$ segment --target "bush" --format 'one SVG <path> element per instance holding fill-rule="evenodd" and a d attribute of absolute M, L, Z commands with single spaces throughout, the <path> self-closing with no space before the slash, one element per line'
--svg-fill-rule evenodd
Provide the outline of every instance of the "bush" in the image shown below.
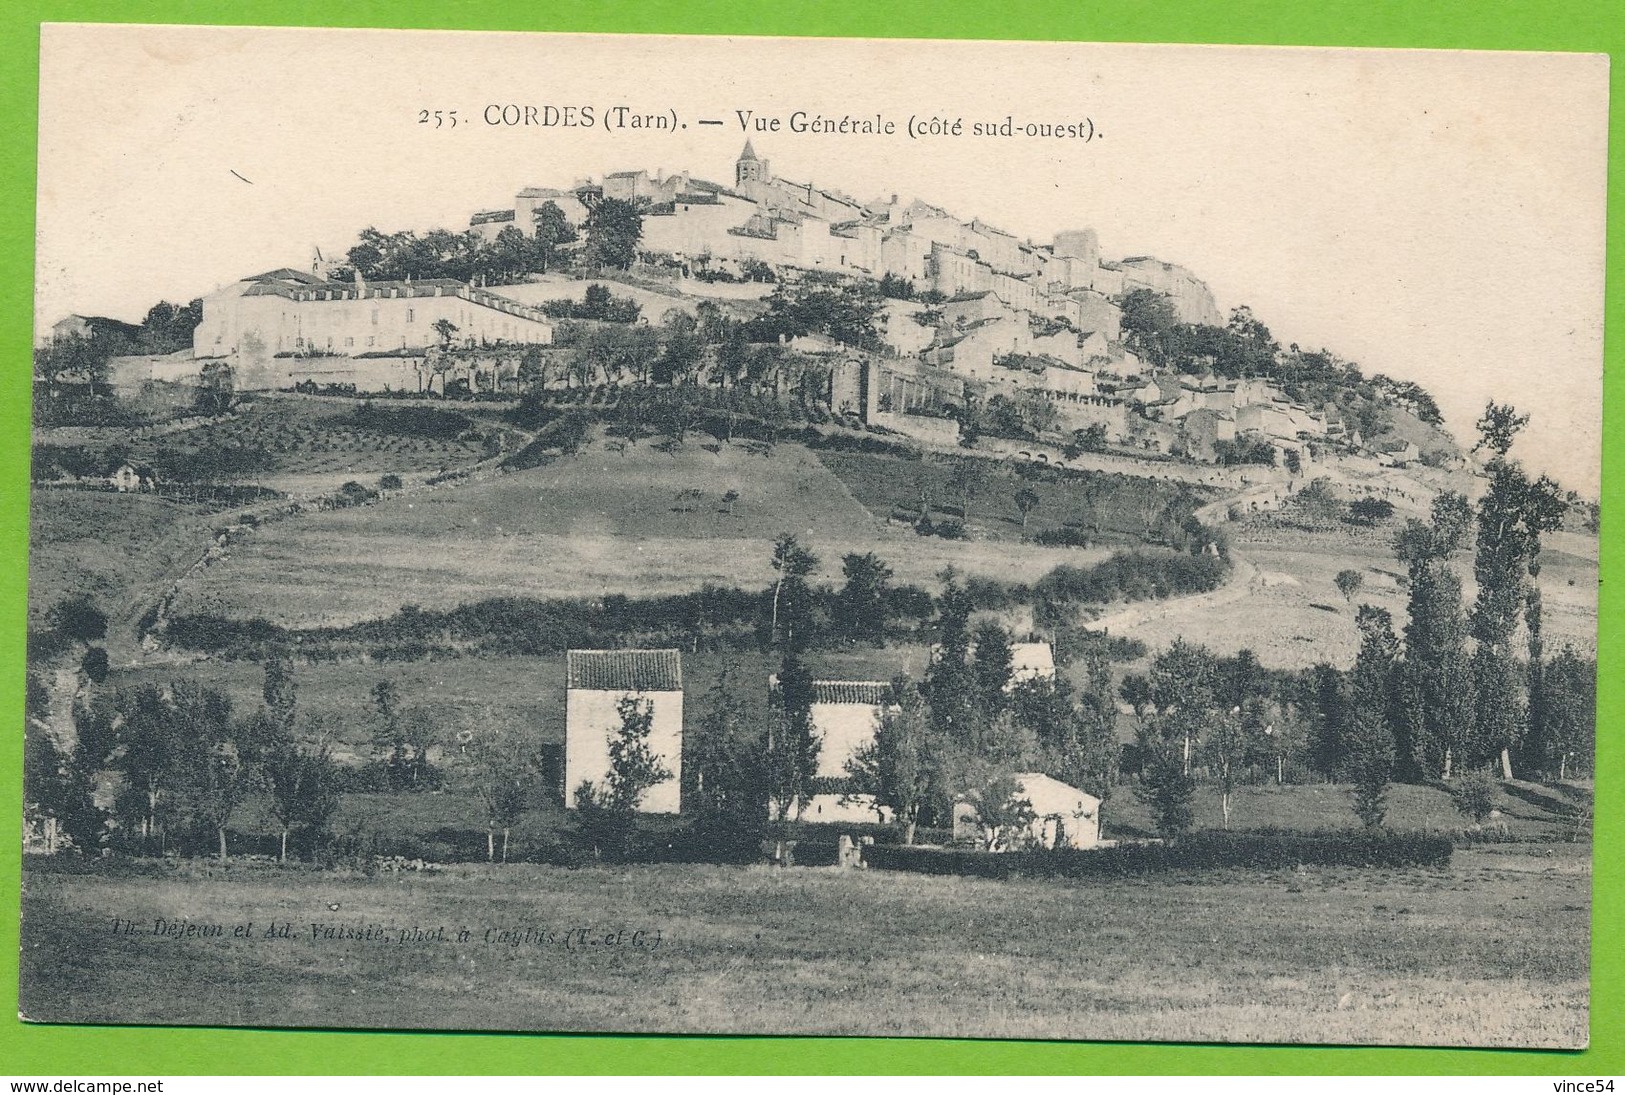
<path fill-rule="evenodd" d="M 1092 539 L 1082 528 L 1067 526 L 1056 528 L 1040 530 L 1032 536 L 1033 542 L 1041 546 L 1056 547 L 1073 547 L 1086 548 L 1092 546 Z"/>
<path fill-rule="evenodd" d="M 337 425 L 401 436 L 447 441 L 457 440 L 474 426 L 472 420 L 459 413 L 432 407 L 411 406 L 407 407 L 377 407 L 369 400 L 358 407 L 349 415 L 336 420 Z"/>
<path fill-rule="evenodd" d="M 1303 865 L 1368 867 L 1443 866 L 1449 864 L 1454 844 L 1448 836 L 1414 832 L 1238 830 L 1200 832 L 1171 843 L 1147 843 L 1083 850 L 1068 849 L 1001 853 L 874 844 L 865 849 L 865 861 L 870 867 L 930 874 L 1004 878 L 1020 875 L 1038 877 L 1074 877 L 1146 874 L 1159 871 L 1228 868 L 1279 870 Z"/>
<path fill-rule="evenodd" d="M 1480 769 L 1461 774 L 1450 791 L 1452 799 L 1458 811 L 1472 819 L 1475 824 L 1480 824 L 1487 819 L 1495 808 L 1496 781 L 1489 771 Z"/>

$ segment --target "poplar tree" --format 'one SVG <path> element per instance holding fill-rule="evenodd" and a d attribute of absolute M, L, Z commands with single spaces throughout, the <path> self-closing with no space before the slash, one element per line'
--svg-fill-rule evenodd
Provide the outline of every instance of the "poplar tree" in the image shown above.
<path fill-rule="evenodd" d="M 1355 812 L 1368 829 L 1380 827 L 1385 817 L 1387 795 L 1395 762 L 1395 738 L 1392 722 L 1394 682 L 1397 671 L 1399 646 L 1388 611 L 1368 605 L 1360 605 L 1357 622 L 1361 632 L 1361 645 L 1351 677 L 1347 734 L 1348 748 L 1347 767 L 1352 778 Z"/>
<path fill-rule="evenodd" d="M 1471 617 L 1471 632 L 1477 643 L 1473 664 L 1476 698 L 1476 762 L 1499 755 L 1503 777 L 1512 777 L 1511 754 L 1520 748 L 1526 726 L 1523 692 L 1511 643 L 1518 624 L 1529 611 L 1539 614 L 1539 597 L 1531 601 L 1532 578 L 1539 573 L 1540 536 L 1559 527 L 1564 509 L 1559 486 L 1545 475 L 1531 481 L 1519 462 L 1508 457 L 1513 441 L 1529 420 L 1509 406 L 1490 403 L 1477 425 L 1481 437 L 1474 450 L 1487 449 L 1491 454 L 1486 467 L 1490 485 L 1479 502 L 1474 570 L 1479 592 Z M 1539 621 L 1532 631 L 1538 644 Z"/>
<path fill-rule="evenodd" d="M 1398 773 L 1411 782 L 1436 777 L 1449 778 L 1452 764 L 1459 764 L 1468 752 L 1474 729 L 1474 679 L 1467 649 L 1468 630 L 1464 613 L 1461 580 L 1449 566 L 1450 557 L 1460 548 L 1473 516 L 1467 498 L 1455 492 L 1442 492 L 1434 499 L 1430 521 L 1409 520 L 1395 539 L 1396 557 L 1408 566 L 1409 592 L 1404 664 L 1399 686 L 1401 717 L 1395 730 Z"/>

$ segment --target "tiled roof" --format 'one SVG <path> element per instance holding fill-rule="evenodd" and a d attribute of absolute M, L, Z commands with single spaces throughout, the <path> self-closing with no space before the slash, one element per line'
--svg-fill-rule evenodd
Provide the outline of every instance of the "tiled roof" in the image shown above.
<path fill-rule="evenodd" d="M 572 650 L 567 653 L 567 689 L 576 690 L 645 692 L 669 692 L 682 690 L 680 652 L 674 648 L 654 650 Z"/>
<path fill-rule="evenodd" d="M 871 706 L 879 706 L 892 703 L 893 695 L 891 686 L 888 682 L 866 681 L 819 680 L 813 682 L 814 695 L 813 702 L 819 704 L 845 704 Z"/>
<path fill-rule="evenodd" d="M 501 209 L 475 213 L 471 218 L 470 226 L 492 223 L 511 221 L 515 220 L 515 211 L 511 209 Z"/>

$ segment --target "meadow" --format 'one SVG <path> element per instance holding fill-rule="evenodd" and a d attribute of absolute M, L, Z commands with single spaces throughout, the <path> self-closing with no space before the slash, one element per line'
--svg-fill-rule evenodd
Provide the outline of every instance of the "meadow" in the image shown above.
<path fill-rule="evenodd" d="M 30 497 L 29 614 L 35 624 L 56 602 L 79 593 L 106 607 L 111 621 L 110 638 L 116 656 L 122 655 L 139 613 L 197 558 L 211 532 L 211 517 L 206 507 L 146 495 L 36 487 Z"/>
<path fill-rule="evenodd" d="M 175 614 L 210 612 L 239 617 L 262 616 L 285 626 L 341 625 L 391 614 L 405 604 L 442 609 L 500 594 L 539 597 L 664 594 L 691 591 L 706 583 L 764 589 L 773 580 L 772 543 L 779 534 L 795 533 L 822 558 L 814 580 L 839 584 L 841 554 L 874 552 L 894 568 L 896 581 L 935 589 L 942 568 L 1013 581 L 1033 581 L 1062 562 L 1082 566 L 1105 558 L 1105 549 L 1047 548 L 1017 542 L 1018 528 L 1005 541 L 952 541 L 920 536 L 865 507 L 820 456 L 801 446 L 689 445 L 668 454 L 644 443 L 614 451 L 600 440 L 579 455 L 477 482 L 449 483 L 363 507 L 275 523 L 248 536 L 202 578 L 184 587 Z"/>
<path fill-rule="evenodd" d="M 1399 630 L 1405 625 L 1408 592 L 1404 585 L 1404 566 L 1395 559 L 1391 543 L 1398 521 L 1367 528 L 1343 525 L 1331 530 L 1317 531 L 1284 527 L 1272 517 L 1244 521 L 1232 531 L 1233 551 L 1257 572 L 1219 607 L 1204 609 L 1200 601 L 1133 606 L 1112 626 L 1113 633 L 1141 640 L 1155 651 L 1182 637 L 1226 654 L 1250 648 L 1268 668 L 1297 669 L 1323 662 L 1345 667 L 1352 664 L 1359 644 L 1355 609 L 1363 602 L 1391 611 Z M 1543 600 L 1543 629 L 1548 653 L 1556 653 L 1567 643 L 1584 656 L 1596 656 L 1598 573 L 1596 537 L 1560 532 L 1542 554 L 1539 581 Z M 1455 567 L 1464 584 L 1464 603 L 1470 607 L 1477 592 L 1470 552 L 1463 552 Z M 1363 586 L 1349 601 L 1335 587 L 1335 576 L 1347 568 L 1360 574 Z"/>
<path fill-rule="evenodd" d="M 450 1029 L 572 1030 L 1575 1047 L 1587 1041 L 1590 864 L 1584 846 L 1521 845 L 1459 851 L 1450 867 L 1187 873 L 1105 880 L 988 880 L 813 868 L 670 866 L 556 868 L 517 864 L 374 876 L 239 864 L 68 864 L 30 859 L 23 875 L 22 1011 L 31 1021 Z M 158 919 L 222 931 L 193 938 L 153 933 Z M 380 933 L 382 939 L 326 938 L 313 924 Z M 113 931 L 113 918 L 134 922 L 138 935 Z M 270 925 L 287 925 L 288 937 L 264 937 Z"/>

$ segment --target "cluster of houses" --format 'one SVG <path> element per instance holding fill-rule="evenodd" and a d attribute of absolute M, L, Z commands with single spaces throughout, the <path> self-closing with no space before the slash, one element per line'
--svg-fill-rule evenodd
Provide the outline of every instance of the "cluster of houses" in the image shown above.
<path fill-rule="evenodd" d="M 819 335 L 797 339 L 793 348 L 830 364 L 830 407 L 872 425 L 950 445 L 959 433 L 949 409 L 971 398 L 1039 398 L 1050 404 L 1064 433 L 1097 426 L 1110 444 L 1201 461 L 1215 461 L 1220 443 L 1244 436 L 1268 442 L 1280 463 L 1316 440 L 1352 445 L 1360 441 L 1334 406 L 1301 407 L 1264 381 L 1159 374 L 1122 341 L 1122 298 L 1137 288 L 1162 294 L 1183 323 L 1221 323 L 1211 291 L 1189 270 L 1145 255 L 1107 261 L 1092 228 L 1057 232 L 1049 244 L 1022 240 L 977 218 L 965 221 L 920 200 L 859 201 L 834 189 L 777 177 L 747 141 L 728 186 L 681 173 L 622 171 L 562 188 L 526 187 L 508 207 L 475 213 L 468 230 L 491 240 L 507 228 L 534 235 L 538 211 L 550 203 L 577 226 L 607 197 L 633 202 L 643 211 L 642 251 L 693 279 L 743 276 L 755 264 L 767 264 L 783 279 L 821 271 L 904 283 L 915 300 L 887 299 L 878 325 L 884 353 L 860 353 Z M 318 257 L 310 272 L 285 267 L 245 278 L 207 295 L 191 349 L 161 358 L 128 358 L 115 361 L 115 380 L 193 380 L 210 361 L 229 365 L 237 390 L 284 388 L 301 381 L 355 384 L 358 390 L 425 390 L 425 353 L 433 346 L 549 345 L 555 326 L 543 312 L 490 288 L 444 279 L 373 282 L 329 279 L 331 264 Z"/>
<path fill-rule="evenodd" d="M 648 747 L 671 776 L 644 792 L 638 807 L 642 812 L 674 814 L 682 810 L 683 696 L 681 653 L 674 649 L 649 650 L 572 650 L 566 657 L 566 728 L 562 772 L 563 790 L 571 790 L 588 781 L 601 785 L 610 768 L 610 745 L 621 729 L 620 704 L 629 697 L 647 704 L 651 717 Z M 866 824 L 890 822 L 892 813 L 871 795 L 850 790 L 849 763 L 873 741 L 884 711 L 895 702 L 891 683 L 871 680 L 818 680 L 814 682 L 810 718 L 820 744 L 813 792 L 796 803 L 769 804 L 769 813 L 811 823 Z M 1099 799 L 1040 773 L 1020 773 L 1015 777 L 1016 795 L 1032 805 L 1031 839 L 1046 846 L 1090 847 L 1099 842 Z M 1010 688 L 1030 679 L 1053 679 L 1055 668 L 1049 643 L 1013 643 Z M 955 805 L 955 837 L 973 837 L 979 831 L 975 805 L 967 801 Z"/>

